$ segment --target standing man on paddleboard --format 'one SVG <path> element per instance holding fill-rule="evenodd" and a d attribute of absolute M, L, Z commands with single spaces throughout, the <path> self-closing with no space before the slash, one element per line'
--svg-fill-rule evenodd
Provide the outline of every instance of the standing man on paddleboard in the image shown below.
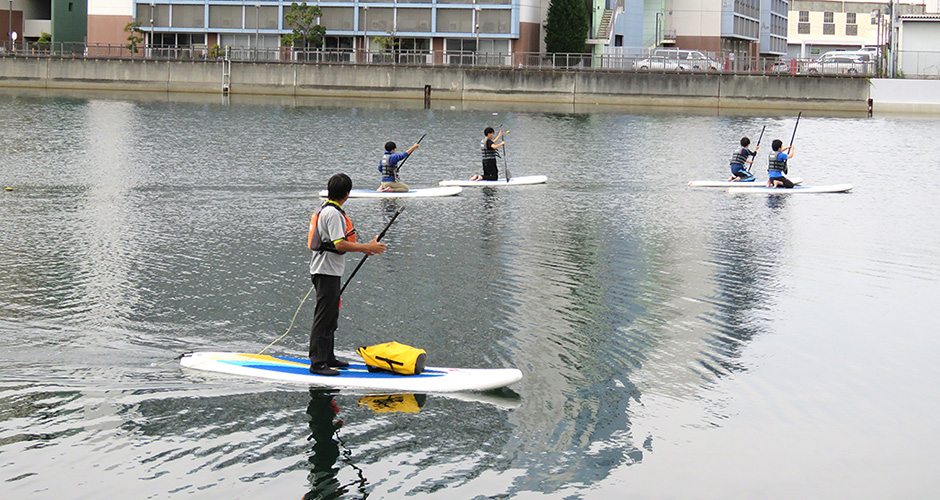
<path fill-rule="evenodd" d="M 499 156 L 498 149 L 505 144 L 505 141 L 501 143 L 496 143 L 502 135 L 502 129 L 499 134 L 494 136 L 495 130 L 491 127 L 484 128 L 484 138 L 481 142 L 482 163 L 483 175 L 474 175 L 468 180 L 498 180 L 498 172 L 497 159 Z"/>
<path fill-rule="evenodd" d="M 328 199 L 312 214 L 308 237 L 308 246 L 313 252 L 310 268 L 311 278 L 316 289 L 316 301 L 315 314 L 309 343 L 310 373 L 331 376 L 341 373 L 333 368 L 346 368 L 349 364 L 336 358 L 334 352 L 334 338 L 339 316 L 341 281 L 345 266 L 345 252 L 361 252 L 368 256 L 383 253 L 388 245 L 378 242 L 378 236 L 368 243 L 357 243 L 355 230 L 351 221 L 342 208 L 352 188 L 352 181 L 348 175 L 341 173 L 332 176 L 328 182 Z"/>

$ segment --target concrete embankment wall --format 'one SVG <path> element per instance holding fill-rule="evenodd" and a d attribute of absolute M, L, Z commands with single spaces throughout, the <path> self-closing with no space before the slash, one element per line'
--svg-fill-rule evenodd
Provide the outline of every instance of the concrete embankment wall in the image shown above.
<path fill-rule="evenodd" d="M 559 69 L 475 68 L 375 65 L 231 62 L 229 91 L 233 94 L 255 94 L 334 97 L 362 97 L 424 99 L 426 86 L 430 85 L 431 99 L 454 100 L 681 107 L 825 110 L 863 111 L 867 109 L 870 83 L 868 79 L 791 75 L 739 75 L 712 73 L 645 73 L 602 71 L 570 71 Z M 222 93 L 223 63 L 219 61 L 171 61 L 13 58 L 0 58 L 0 86 L 60 89 L 103 89 L 145 91 Z"/>
<path fill-rule="evenodd" d="M 885 79 L 873 79 L 870 94 L 873 104 L 873 111 L 877 113 L 936 114 L 940 113 L 940 80 Z"/>

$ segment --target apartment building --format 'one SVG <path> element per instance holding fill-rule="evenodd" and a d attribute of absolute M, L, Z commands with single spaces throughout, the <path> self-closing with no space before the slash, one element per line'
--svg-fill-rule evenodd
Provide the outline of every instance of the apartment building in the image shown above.
<path fill-rule="evenodd" d="M 543 35 L 541 24 L 548 3 L 539 0 L 336 0 L 314 2 L 322 11 L 320 22 L 327 30 L 324 46 L 329 49 L 376 50 L 375 37 L 393 37 L 402 51 L 421 51 L 487 53 L 539 52 Z M 125 43 L 124 25 L 133 19 L 140 21 L 146 44 L 201 48 L 214 45 L 251 49 L 278 49 L 281 35 L 292 30 L 284 19 L 290 8 L 291 1 L 282 0 L 88 0 L 88 43 Z"/>
<path fill-rule="evenodd" d="M 815 58 L 828 51 L 857 49 L 863 46 L 872 46 L 886 44 L 890 27 L 889 2 L 863 2 L 820 0 L 793 0 L 790 2 L 787 56 L 793 58 Z M 925 3 L 894 4 L 898 15 L 916 15 L 925 13 Z"/>
<path fill-rule="evenodd" d="M 665 0 L 663 16 L 665 32 L 675 32 L 675 46 L 685 49 L 699 50 L 705 52 L 720 52 L 728 54 L 734 66 L 748 58 L 781 55 L 786 52 L 786 44 L 788 0 Z"/>

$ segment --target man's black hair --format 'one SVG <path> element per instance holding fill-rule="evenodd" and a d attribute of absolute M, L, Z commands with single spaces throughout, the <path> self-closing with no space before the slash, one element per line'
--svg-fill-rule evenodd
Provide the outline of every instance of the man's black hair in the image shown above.
<path fill-rule="evenodd" d="M 397 149 L 397 147 L 396 143 L 392 141 L 388 141 L 385 145 L 385 150 L 389 152 L 393 151 L 393 150 Z"/>
<path fill-rule="evenodd" d="M 779 139 L 774 139 L 772 143 L 772 147 L 773 151 L 779 151 L 783 144 L 781 140 Z"/>
<path fill-rule="evenodd" d="M 483 132 L 484 132 L 484 136 L 486 136 L 492 133 L 495 133 L 494 129 L 491 127 L 486 127 Z"/>
<path fill-rule="evenodd" d="M 344 199 L 350 192 L 352 188 L 352 181 L 348 175 L 344 173 L 339 173 L 333 175 L 328 182 L 328 197 L 330 200 L 337 201 Z"/>
<path fill-rule="evenodd" d="M 750 142 L 750 139 L 747 137 L 743 137 L 740 142 L 740 143 L 742 147 L 746 147 L 749 146 Z"/>

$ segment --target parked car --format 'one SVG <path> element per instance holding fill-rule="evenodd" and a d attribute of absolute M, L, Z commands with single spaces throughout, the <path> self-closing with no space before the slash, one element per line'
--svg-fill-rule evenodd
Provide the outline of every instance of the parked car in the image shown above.
<path fill-rule="evenodd" d="M 658 49 L 653 52 L 653 56 L 658 57 L 662 57 L 680 62 L 689 69 L 694 70 L 719 70 L 720 66 L 718 62 L 709 58 L 703 53 L 699 51 L 676 49 Z"/>
<path fill-rule="evenodd" d="M 772 63 L 767 69 L 768 72 L 781 73 L 789 73 L 790 69 L 791 63 L 789 59 L 778 59 Z"/>
<path fill-rule="evenodd" d="M 633 63 L 633 69 L 642 70 L 675 71 L 686 71 L 688 68 L 685 62 L 658 56 L 652 56 L 647 58 L 635 60 Z"/>
<path fill-rule="evenodd" d="M 813 74 L 819 73 L 834 74 L 840 73 L 855 74 L 867 74 L 873 72 L 873 63 L 866 57 L 858 55 L 849 55 L 834 53 L 828 53 L 812 62 L 806 64 L 803 68 L 803 72 Z"/>

